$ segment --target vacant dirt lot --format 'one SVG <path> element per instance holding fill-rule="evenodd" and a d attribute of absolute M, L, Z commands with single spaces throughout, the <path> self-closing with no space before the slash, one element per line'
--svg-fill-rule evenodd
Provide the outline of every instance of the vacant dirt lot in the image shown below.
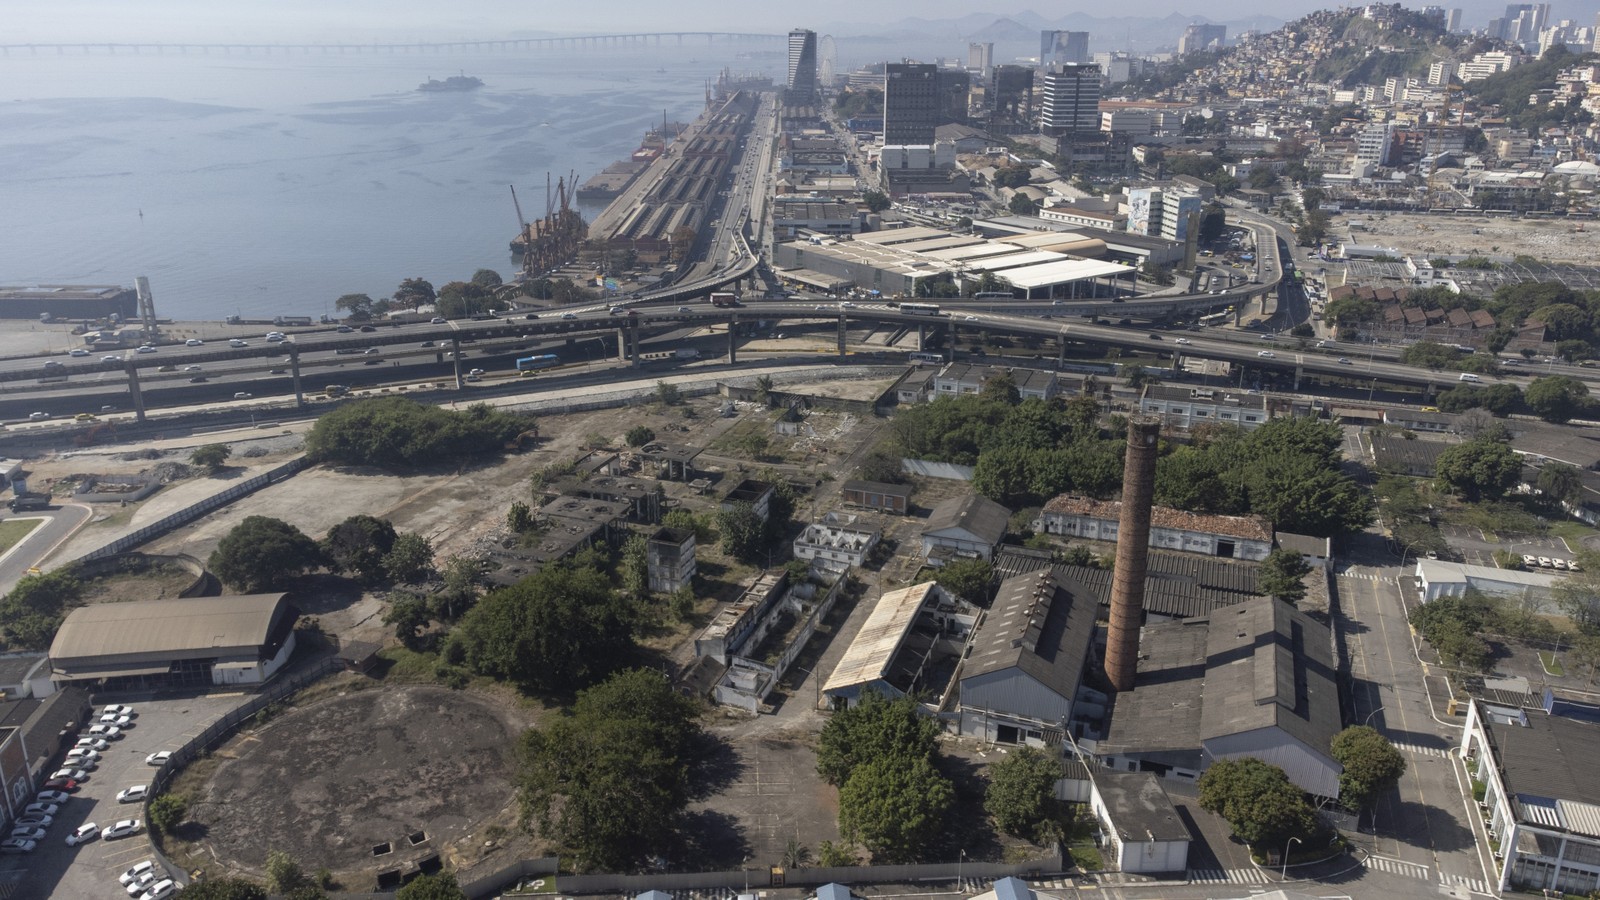
<path fill-rule="evenodd" d="M 1583 232 L 1574 231 L 1574 224 L 1561 220 L 1519 219 L 1463 216 L 1456 217 L 1401 213 L 1376 213 L 1353 211 L 1334 219 L 1334 232 L 1349 235 L 1358 244 L 1392 246 L 1406 254 L 1425 257 L 1456 255 L 1481 255 L 1495 257 L 1532 256 L 1542 261 L 1590 264 L 1600 255 L 1600 229 L 1590 223 Z M 1359 230 L 1349 231 L 1348 223 L 1353 220 L 1362 224 Z"/>
<path fill-rule="evenodd" d="M 196 798 L 191 815 L 208 854 L 232 867 L 260 873 L 270 849 L 288 851 L 308 872 L 327 866 L 352 888 L 367 884 L 371 874 L 440 852 L 448 865 L 482 845 L 488 825 L 511 826 L 514 817 L 511 783 L 515 738 L 524 724 L 510 711 L 478 694 L 421 686 L 386 686 L 334 696 L 291 711 L 262 728 L 235 738 L 215 755 L 222 760 Z M 374 846 L 390 842 L 392 853 L 374 856 Z M 421 831 L 427 839 L 414 846 L 407 837 Z"/>

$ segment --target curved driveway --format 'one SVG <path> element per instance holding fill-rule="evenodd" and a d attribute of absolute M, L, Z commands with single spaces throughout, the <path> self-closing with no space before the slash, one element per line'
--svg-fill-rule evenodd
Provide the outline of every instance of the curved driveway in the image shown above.
<path fill-rule="evenodd" d="M 10 515 L 9 520 L 44 519 L 44 525 L 35 528 L 24 540 L 0 555 L 0 595 L 7 593 L 31 568 L 40 567 L 50 554 L 88 521 L 92 514 L 91 507 L 79 504 L 67 504 L 47 510 Z"/>

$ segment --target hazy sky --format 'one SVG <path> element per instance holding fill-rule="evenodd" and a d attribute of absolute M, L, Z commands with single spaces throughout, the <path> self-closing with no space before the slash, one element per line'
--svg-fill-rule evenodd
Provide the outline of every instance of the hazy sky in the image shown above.
<path fill-rule="evenodd" d="M 431 36 L 492 38 L 541 31 L 596 33 L 634 31 L 713 30 L 779 32 L 798 26 L 822 29 L 837 23 L 878 24 L 908 17 L 951 18 L 982 10 L 998 17 L 1030 9 L 1052 17 L 1080 10 L 1093 15 L 1205 15 L 1215 20 L 1246 18 L 1264 11 L 1286 19 L 1314 9 L 1341 5 L 1338 1 L 1286 0 L 1268 5 L 1227 0 L 1124 0 L 1113 7 L 1089 2 L 1063 4 L 1056 0 L 915 0 L 911 2 L 844 0 L 812 0 L 794 5 L 762 0 L 741 3 L 730 0 L 599 0 L 559 3 L 548 0 L 0 0 L 0 43 L 95 41 L 220 41 L 425 40 Z M 1592 22 L 1596 10 L 1593 1 L 1552 3 L 1553 17 Z M 1464 7 L 1469 25 L 1479 25 L 1503 5 L 1446 1 L 1444 5 Z"/>

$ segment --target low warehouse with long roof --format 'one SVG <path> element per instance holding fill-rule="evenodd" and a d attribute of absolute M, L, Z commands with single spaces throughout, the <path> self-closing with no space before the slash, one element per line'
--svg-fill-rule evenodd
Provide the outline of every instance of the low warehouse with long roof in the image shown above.
<path fill-rule="evenodd" d="M 250 684 L 268 681 L 287 661 L 295 649 L 294 626 L 299 614 L 282 593 L 256 595 L 170 599 L 92 604 L 70 611 L 57 633 L 50 649 L 51 678 L 59 685 L 71 683 L 112 688 L 157 687 L 211 684 Z"/>

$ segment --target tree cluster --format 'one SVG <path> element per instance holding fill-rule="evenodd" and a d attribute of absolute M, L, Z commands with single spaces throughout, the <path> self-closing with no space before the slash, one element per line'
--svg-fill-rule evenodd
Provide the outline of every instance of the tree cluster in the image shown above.
<path fill-rule="evenodd" d="M 1348 809 L 1359 811 L 1369 808 L 1379 795 L 1395 787 L 1406 768 L 1406 759 L 1386 737 L 1373 728 L 1365 726 L 1351 726 L 1338 733 L 1331 742 L 1331 755 L 1344 767 L 1340 779 L 1340 803 Z"/>
<path fill-rule="evenodd" d="M 326 560 L 318 543 L 294 526 L 279 519 L 262 516 L 249 516 L 228 532 L 220 541 L 208 560 L 207 567 L 224 582 L 248 594 L 286 590 L 305 572 L 322 567 Z"/>
<path fill-rule="evenodd" d="M 81 604 L 85 586 L 70 565 L 50 572 L 22 577 L 12 589 L 0 599 L 0 635 L 7 650 L 47 650 L 66 614 Z"/>
<path fill-rule="evenodd" d="M 1314 836 L 1318 830 L 1316 815 L 1303 790 L 1290 781 L 1283 769 L 1253 757 L 1242 757 L 1215 761 L 1199 779 L 1199 803 L 1202 808 L 1227 820 L 1234 834 L 1251 846 L 1266 849 L 1285 846 L 1291 837 L 1306 841 Z"/>
<path fill-rule="evenodd" d="M 1206 513 L 1231 515 L 1260 514 L 1271 520 L 1276 530 L 1327 537 L 1360 530 L 1373 520 L 1372 502 L 1367 493 L 1340 469 L 1342 438 L 1338 426 L 1309 418 L 1276 418 L 1249 432 L 1222 427 L 1201 432 L 1191 446 L 1175 449 L 1158 460 L 1155 499 L 1160 505 Z"/>
<path fill-rule="evenodd" d="M 511 586 L 490 592 L 465 614 L 451 636 L 447 656 L 458 659 L 473 673 L 511 682 L 530 694 L 565 695 L 591 685 L 616 668 L 632 651 L 632 614 L 627 600 L 612 590 L 610 579 L 596 568 L 571 563 L 547 566 Z"/>
<path fill-rule="evenodd" d="M 1523 397 L 1530 409 L 1544 421 L 1559 424 L 1587 414 L 1592 405 L 1587 386 L 1582 382 L 1569 376 L 1560 375 L 1536 378 L 1528 387 Z"/>
<path fill-rule="evenodd" d="M 1409 622 L 1435 650 L 1446 664 L 1475 672 L 1487 672 L 1491 666 L 1493 653 L 1491 646 L 1481 635 L 1490 629 L 1496 618 L 1495 605 L 1480 593 L 1470 590 L 1464 595 L 1442 596 L 1419 606 L 1409 615 Z"/>
<path fill-rule="evenodd" d="M 1457 495 L 1467 502 L 1491 501 L 1500 499 L 1521 481 L 1522 460 L 1506 443 L 1489 436 L 1481 436 L 1470 441 L 1450 446 L 1438 455 L 1435 466 L 1436 481 L 1441 488 Z"/>
<path fill-rule="evenodd" d="M 542 834 L 558 843 L 580 868 L 628 872 L 648 856 L 667 850 L 688 799 L 690 753 L 701 738 L 695 702 L 676 692 L 659 672 L 637 669 L 618 673 L 606 681 L 579 693 L 571 711 L 523 734 L 519 749 L 518 791 L 523 825 L 535 825 Z"/>
<path fill-rule="evenodd" d="M 332 527 L 319 544 L 330 568 L 349 574 L 366 586 L 422 580 L 432 570 L 433 550 L 427 539 L 413 533 L 398 533 L 389 521 L 368 515 L 355 515 Z"/>
<path fill-rule="evenodd" d="M 366 465 L 389 468 L 406 468 L 439 463 L 462 463 L 499 452 L 506 443 L 531 426 L 531 417 L 501 411 L 481 402 L 457 412 L 398 397 L 380 397 L 344 404 L 320 417 L 306 437 L 306 451 L 311 461 L 348 465 Z"/>
<path fill-rule="evenodd" d="M 1263 561 L 1258 571 L 1258 586 L 1261 592 L 1278 600 L 1292 604 L 1298 603 L 1308 593 L 1303 577 L 1311 572 L 1311 567 L 1301 552 L 1280 548 L 1272 551 Z"/>
<path fill-rule="evenodd" d="M 991 766 L 985 796 L 985 809 L 994 819 L 997 826 L 1006 833 L 1036 840 L 1044 840 L 1055 836 L 1052 817 L 1055 805 L 1055 785 L 1063 774 L 1058 756 L 1030 747 L 1025 747 L 1009 754 Z"/>
<path fill-rule="evenodd" d="M 1435 403 L 1442 412 L 1459 413 L 1475 408 L 1481 408 L 1498 417 L 1508 416 L 1518 408 L 1522 401 L 1522 392 L 1515 384 L 1503 383 L 1482 387 L 1462 383 L 1436 394 Z"/>
<path fill-rule="evenodd" d="M 840 788 L 840 831 L 849 840 L 864 845 L 878 862 L 903 862 L 917 860 L 944 829 L 943 816 L 954 803 L 954 786 L 936 769 L 938 722 L 922 714 L 913 696 L 889 700 L 869 691 L 853 706 L 836 712 L 821 731 L 818 753 L 818 772 L 827 782 Z"/>

